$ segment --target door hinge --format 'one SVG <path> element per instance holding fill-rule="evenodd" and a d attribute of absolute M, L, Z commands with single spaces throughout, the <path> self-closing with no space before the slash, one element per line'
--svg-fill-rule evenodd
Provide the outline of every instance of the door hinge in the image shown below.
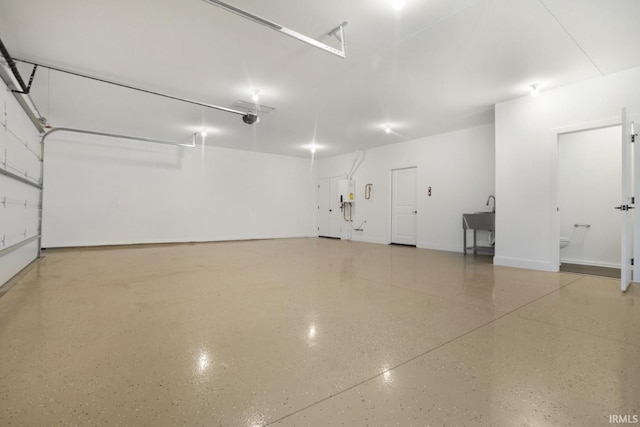
<path fill-rule="evenodd" d="M 634 266 L 634 258 L 631 258 L 631 266 Z"/>
<path fill-rule="evenodd" d="M 636 138 L 638 134 L 632 134 L 631 137 L 631 142 L 634 143 L 636 142 Z"/>
<path fill-rule="evenodd" d="M 633 197 L 635 196 L 631 197 L 630 203 L 633 204 L 635 204 L 635 197 Z"/>
<path fill-rule="evenodd" d="M 628 211 L 636 208 L 632 206 L 626 205 L 621 205 L 613 208 L 615 209 L 623 211 Z"/>

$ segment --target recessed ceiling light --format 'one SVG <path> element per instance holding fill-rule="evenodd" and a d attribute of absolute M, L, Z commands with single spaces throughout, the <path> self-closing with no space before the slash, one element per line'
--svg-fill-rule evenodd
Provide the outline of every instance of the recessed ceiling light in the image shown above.
<path fill-rule="evenodd" d="M 252 92 L 252 99 L 254 102 L 258 102 L 259 101 L 259 97 L 260 91 L 259 89 L 254 89 Z"/>
<path fill-rule="evenodd" d="M 384 129 L 387 134 L 391 133 L 392 130 L 390 125 L 388 124 L 386 124 Z"/>
<path fill-rule="evenodd" d="M 531 89 L 531 91 L 530 95 L 533 97 L 535 97 L 539 95 L 539 88 L 538 90 L 539 85 L 537 82 L 536 84 L 532 84 L 530 85 Z"/>
<path fill-rule="evenodd" d="M 316 143 L 316 141 L 312 141 L 314 142 L 300 146 L 303 148 L 307 149 L 312 154 L 314 154 L 319 150 L 323 149 L 323 146 Z"/>
<path fill-rule="evenodd" d="M 207 136 L 207 132 L 206 129 L 202 129 L 200 132 L 200 134 L 202 137 L 206 137 Z"/>

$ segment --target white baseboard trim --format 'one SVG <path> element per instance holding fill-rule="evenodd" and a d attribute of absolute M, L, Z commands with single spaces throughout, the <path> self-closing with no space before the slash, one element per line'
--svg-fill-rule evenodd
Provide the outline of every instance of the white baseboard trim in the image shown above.
<path fill-rule="evenodd" d="M 505 257 L 495 256 L 494 259 L 494 265 L 518 268 L 552 272 L 558 272 L 558 267 L 549 262 Z"/>
<path fill-rule="evenodd" d="M 316 235 L 266 235 L 244 236 L 226 236 L 204 237 L 177 239 L 173 238 L 161 239 L 153 239 L 127 240 L 119 240 L 98 242 L 94 241 L 82 241 L 60 242 L 43 244 L 43 247 L 51 249 L 58 248 L 90 247 L 113 246 L 139 245 L 152 244 L 167 244 L 221 242 L 228 241 L 260 240 L 279 239 L 308 238 L 317 237 Z"/>
<path fill-rule="evenodd" d="M 461 253 L 463 252 L 460 245 L 442 244 L 436 244 L 428 242 L 418 242 L 417 247 L 423 249 L 436 250 L 441 251 Z"/>
<path fill-rule="evenodd" d="M 561 259 L 561 263 L 573 264 L 589 266 L 609 268 L 619 269 L 621 268 L 620 264 L 606 263 L 594 261 L 589 261 L 570 259 Z"/>
<path fill-rule="evenodd" d="M 366 243 L 383 244 L 388 244 L 390 243 L 386 240 L 381 238 L 370 237 L 366 237 L 362 236 L 352 235 L 351 239 L 349 240 Z"/>

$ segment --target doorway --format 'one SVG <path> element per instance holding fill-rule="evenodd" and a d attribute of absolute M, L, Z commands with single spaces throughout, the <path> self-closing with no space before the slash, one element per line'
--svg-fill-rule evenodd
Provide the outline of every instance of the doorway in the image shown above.
<path fill-rule="evenodd" d="M 317 211 L 318 233 L 319 237 L 341 238 L 341 219 L 338 183 L 340 177 L 319 178 L 317 188 Z"/>
<path fill-rule="evenodd" d="M 591 274 L 612 277 L 620 277 L 621 244 L 621 215 L 612 208 L 619 204 L 621 189 L 621 178 L 622 151 L 620 141 L 621 125 L 560 134 L 558 138 L 559 166 L 559 191 L 558 195 L 560 218 L 560 270 L 586 274 Z"/>
<path fill-rule="evenodd" d="M 411 168 L 396 169 L 392 170 L 391 179 L 392 188 L 391 195 L 391 244 L 398 244 L 416 246 L 417 242 L 417 167 L 409 167 Z"/>

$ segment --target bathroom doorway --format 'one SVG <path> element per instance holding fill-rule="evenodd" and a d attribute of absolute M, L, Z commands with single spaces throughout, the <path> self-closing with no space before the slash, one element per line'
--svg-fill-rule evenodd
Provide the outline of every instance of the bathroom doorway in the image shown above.
<path fill-rule="evenodd" d="M 614 210 L 614 206 L 619 205 L 621 190 L 621 164 L 622 152 L 620 142 L 621 126 L 612 126 L 602 128 L 559 134 L 559 191 L 558 195 L 560 218 L 560 270 L 586 274 L 591 274 L 620 278 L 621 240 L 621 216 L 619 211 Z"/>

